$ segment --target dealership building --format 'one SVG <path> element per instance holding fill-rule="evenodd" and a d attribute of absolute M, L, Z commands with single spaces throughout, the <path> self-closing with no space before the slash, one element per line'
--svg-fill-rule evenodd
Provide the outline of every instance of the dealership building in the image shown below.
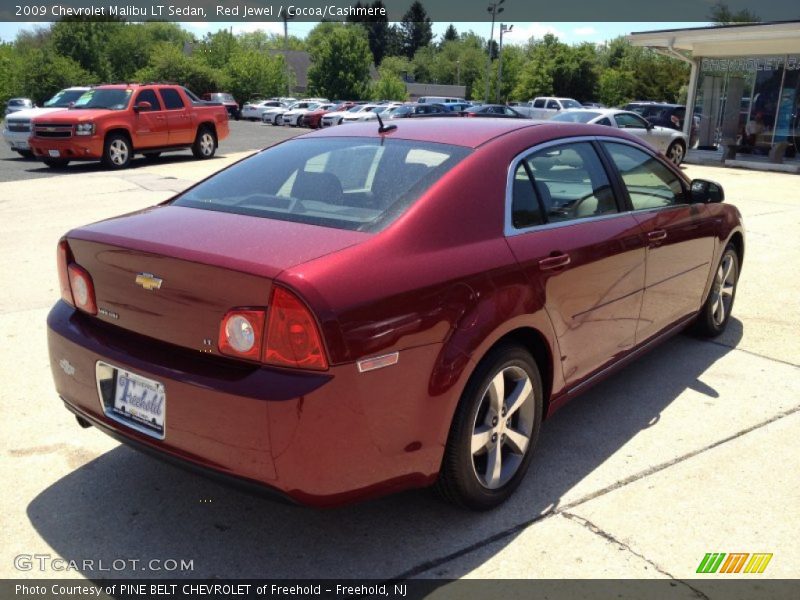
<path fill-rule="evenodd" d="M 632 33 L 628 38 L 633 45 L 650 48 L 662 54 L 683 60 L 691 65 L 684 130 L 688 135 L 693 124 L 696 129 L 694 147 L 687 156 L 687 162 L 720 162 L 724 165 L 800 173 L 800 21 L 793 21 L 651 31 Z"/>

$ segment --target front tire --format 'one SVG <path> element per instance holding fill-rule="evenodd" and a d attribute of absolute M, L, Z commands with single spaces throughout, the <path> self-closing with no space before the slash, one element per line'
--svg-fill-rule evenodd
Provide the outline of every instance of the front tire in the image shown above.
<path fill-rule="evenodd" d="M 34 157 L 34 155 L 32 151 L 28 150 L 17 150 L 17 151 L 20 155 L 22 157 L 26 159 L 30 159 Z"/>
<path fill-rule="evenodd" d="M 192 147 L 192 152 L 195 158 L 200 159 L 209 159 L 213 157 L 216 151 L 217 145 L 217 141 L 213 131 L 207 127 L 203 127 L 198 130 L 196 138 Z"/>
<path fill-rule="evenodd" d="M 508 499 L 520 484 L 529 466 L 540 430 L 543 408 L 543 387 L 538 367 L 529 352 L 516 344 L 502 344 L 494 349 L 482 360 L 466 387 L 454 416 L 436 489 L 445 500 L 473 510 L 486 510 L 494 508 Z"/>
<path fill-rule="evenodd" d="M 686 151 L 686 147 L 682 141 L 676 141 L 672 142 L 668 148 L 666 156 L 674 165 L 679 166 L 683 161 L 685 157 Z"/>
<path fill-rule="evenodd" d="M 107 168 L 115 170 L 126 169 L 130 164 L 133 153 L 133 149 L 130 141 L 127 136 L 118 133 L 107 136 L 104 146 L 102 161 L 103 165 Z"/>
<path fill-rule="evenodd" d="M 725 249 L 718 265 L 708 297 L 700 311 L 694 326 L 694 333 L 702 337 L 716 337 L 723 333 L 728 324 L 734 303 L 740 268 L 738 253 L 733 245 L 729 244 Z"/>

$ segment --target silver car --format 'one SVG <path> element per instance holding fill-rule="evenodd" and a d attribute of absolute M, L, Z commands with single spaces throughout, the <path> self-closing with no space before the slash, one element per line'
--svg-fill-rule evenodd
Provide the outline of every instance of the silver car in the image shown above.
<path fill-rule="evenodd" d="M 643 139 L 666 156 L 676 165 L 680 165 L 685 157 L 687 148 L 687 137 L 684 133 L 670 128 L 652 125 L 645 119 L 636 113 L 617 109 L 609 109 L 594 108 L 590 109 L 572 109 L 564 111 L 553 117 L 549 122 L 559 122 L 600 124 L 623 129 Z"/>

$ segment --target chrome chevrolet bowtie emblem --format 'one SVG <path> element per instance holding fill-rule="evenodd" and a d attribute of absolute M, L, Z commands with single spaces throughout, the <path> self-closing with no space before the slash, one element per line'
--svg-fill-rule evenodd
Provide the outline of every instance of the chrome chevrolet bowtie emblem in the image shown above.
<path fill-rule="evenodd" d="M 162 284 L 163 280 L 155 276 L 151 273 L 138 273 L 134 282 L 138 285 L 142 286 L 145 290 L 149 290 L 160 289 Z"/>

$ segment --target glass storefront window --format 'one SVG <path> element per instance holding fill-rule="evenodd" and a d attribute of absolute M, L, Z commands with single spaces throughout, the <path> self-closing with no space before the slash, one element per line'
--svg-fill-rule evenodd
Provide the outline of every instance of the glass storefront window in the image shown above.
<path fill-rule="evenodd" d="M 783 143 L 781 147 L 787 157 L 795 157 L 800 149 L 800 55 L 704 58 L 700 61 L 694 108 L 698 129 L 698 148 L 714 149 L 720 145 L 735 146 L 741 154 L 768 155 L 775 145 Z"/>

